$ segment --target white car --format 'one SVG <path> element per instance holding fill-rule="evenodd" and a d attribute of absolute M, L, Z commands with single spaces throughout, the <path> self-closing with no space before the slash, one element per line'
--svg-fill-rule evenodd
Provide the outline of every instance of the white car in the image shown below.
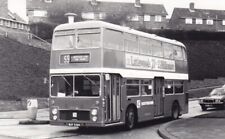
<path fill-rule="evenodd" d="M 207 110 L 207 108 L 212 107 L 224 109 L 225 107 L 225 86 L 221 88 L 218 88 L 214 89 L 210 92 L 209 96 L 205 97 L 199 99 L 199 103 L 203 111 Z"/>

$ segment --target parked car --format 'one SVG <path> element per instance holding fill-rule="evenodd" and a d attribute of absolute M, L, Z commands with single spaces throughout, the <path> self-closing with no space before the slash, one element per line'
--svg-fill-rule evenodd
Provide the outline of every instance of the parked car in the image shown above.
<path fill-rule="evenodd" d="M 221 87 L 223 88 L 216 88 L 211 91 L 209 95 L 210 96 L 204 97 L 199 99 L 199 103 L 203 111 L 208 110 L 206 109 L 211 107 L 223 109 L 225 108 L 225 88 Z"/>

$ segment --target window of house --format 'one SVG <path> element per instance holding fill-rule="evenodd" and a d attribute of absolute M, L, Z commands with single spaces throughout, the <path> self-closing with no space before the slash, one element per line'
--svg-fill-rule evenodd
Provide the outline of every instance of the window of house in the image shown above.
<path fill-rule="evenodd" d="M 126 86 L 127 92 L 127 96 L 132 96 L 139 95 L 139 80 L 133 80 L 129 79 L 128 81 L 127 79 Z"/>
<path fill-rule="evenodd" d="M 165 81 L 165 94 L 173 94 L 173 81 Z"/>
<path fill-rule="evenodd" d="M 225 20 L 222 20 L 222 25 L 225 25 Z"/>
<path fill-rule="evenodd" d="M 200 18 L 196 18 L 196 24 L 203 24 L 203 20 Z"/>
<path fill-rule="evenodd" d="M 192 18 L 186 18 L 185 21 L 186 24 L 192 24 Z"/>
<path fill-rule="evenodd" d="M 82 13 L 82 15 L 81 15 L 83 19 L 95 19 L 95 14 L 93 12 L 90 12 L 86 13 Z"/>
<path fill-rule="evenodd" d="M 206 22 L 207 25 L 213 25 L 213 20 L 211 19 L 207 19 Z"/>
<path fill-rule="evenodd" d="M 52 0 L 45 0 L 46 3 L 52 3 Z"/>
<path fill-rule="evenodd" d="M 144 15 L 144 21 L 150 21 L 150 15 Z"/>
<path fill-rule="evenodd" d="M 157 22 L 161 22 L 162 20 L 162 16 L 160 15 L 156 15 L 155 18 L 156 23 Z"/>
<path fill-rule="evenodd" d="M 130 20 L 133 21 L 139 21 L 139 16 L 138 15 L 134 15 L 133 17 L 132 15 Z"/>
<path fill-rule="evenodd" d="M 47 11 L 45 10 L 36 10 L 34 11 L 33 12 L 33 16 L 38 17 L 47 17 Z"/>

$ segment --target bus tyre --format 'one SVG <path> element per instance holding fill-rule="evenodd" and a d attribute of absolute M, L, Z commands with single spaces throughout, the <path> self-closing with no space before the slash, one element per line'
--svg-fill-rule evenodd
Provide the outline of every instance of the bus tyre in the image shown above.
<path fill-rule="evenodd" d="M 172 115 L 171 116 L 173 120 L 175 120 L 179 118 L 180 112 L 179 104 L 176 102 L 175 102 L 172 107 Z"/>
<path fill-rule="evenodd" d="M 132 129 L 135 125 L 136 121 L 135 111 L 133 107 L 131 106 L 129 107 L 128 108 L 126 112 L 125 123 L 125 128 L 128 130 Z"/>

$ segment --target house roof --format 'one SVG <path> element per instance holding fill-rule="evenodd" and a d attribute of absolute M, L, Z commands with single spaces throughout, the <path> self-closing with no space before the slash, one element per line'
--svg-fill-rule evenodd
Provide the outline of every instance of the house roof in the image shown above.
<path fill-rule="evenodd" d="M 160 4 L 141 4 L 141 6 L 136 8 L 134 3 L 127 3 L 111 2 L 99 2 L 97 6 L 98 6 L 99 10 L 99 11 L 103 11 L 107 13 L 108 12 L 119 12 L 128 11 L 132 13 L 130 14 L 134 14 L 136 13 L 141 14 L 146 13 L 152 15 L 159 15 L 166 16 L 167 14 L 167 13 L 164 6 Z M 89 5 L 91 6 L 90 3 Z"/>
<path fill-rule="evenodd" d="M 164 6 L 161 4 L 153 4 L 141 3 L 141 7 L 135 7 L 135 4 L 133 3 L 127 3 L 115 2 L 111 2 L 97 1 L 97 4 L 95 5 L 91 5 L 91 0 L 69 0 L 65 1 L 59 0 L 55 0 L 51 3 L 47 3 L 43 1 L 45 0 L 29 0 L 27 4 L 27 9 L 30 10 L 37 9 L 48 10 L 48 9 L 51 5 L 58 4 L 62 3 L 63 6 L 67 5 L 68 7 L 75 6 L 82 6 L 82 12 L 93 12 L 91 11 L 100 12 L 104 12 L 108 13 L 115 12 L 120 12 L 127 11 L 140 14 L 147 13 L 151 15 L 160 15 L 164 16 L 168 15 L 166 11 Z"/>
<path fill-rule="evenodd" d="M 225 19 L 225 11 L 223 10 L 217 10 L 201 9 L 197 9 L 191 10 L 187 8 L 175 8 L 173 12 L 173 15 L 171 16 L 176 16 L 182 18 L 188 18 L 186 17 L 196 18 L 209 19 L 220 20 Z"/>

